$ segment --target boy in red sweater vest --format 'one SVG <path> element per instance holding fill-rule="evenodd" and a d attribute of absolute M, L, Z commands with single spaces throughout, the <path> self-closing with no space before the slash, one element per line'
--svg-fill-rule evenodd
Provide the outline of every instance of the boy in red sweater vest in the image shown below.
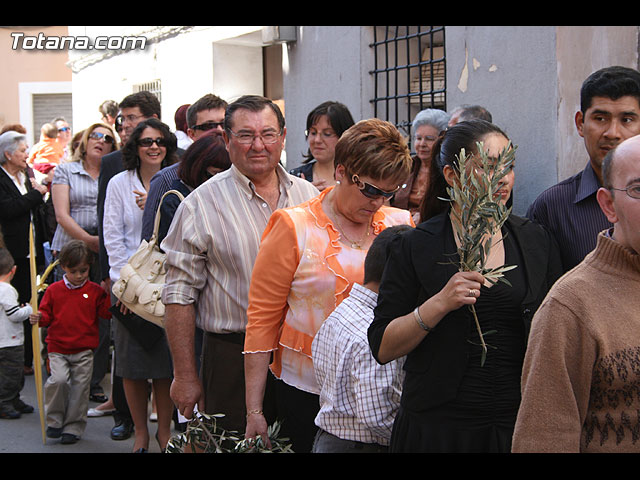
<path fill-rule="evenodd" d="M 38 313 L 30 315 L 31 324 L 39 323 L 43 327 L 48 327 L 47 338 L 48 351 L 51 373 L 44 386 L 47 429 L 46 435 L 50 438 L 61 438 L 61 443 L 70 444 L 79 440 L 86 426 L 90 384 L 93 365 L 93 351 L 98 345 L 99 338 L 98 327 L 99 318 L 110 318 L 110 298 L 106 291 L 97 284 L 88 280 L 93 254 L 84 242 L 73 239 L 61 249 L 59 259 L 61 268 L 65 272 L 63 279 L 52 284 L 48 287 L 40 304 Z"/>

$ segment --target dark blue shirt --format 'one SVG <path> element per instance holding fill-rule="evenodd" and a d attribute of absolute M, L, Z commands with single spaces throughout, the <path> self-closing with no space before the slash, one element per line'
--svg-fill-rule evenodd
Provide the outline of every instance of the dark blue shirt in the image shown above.
<path fill-rule="evenodd" d="M 587 254 L 595 248 L 598 233 L 612 226 L 600 208 L 596 198 L 596 192 L 601 186 L 591 165 L 587 164 L 586 168 L 581 172 L 545 190 L 530 206 L 526 214 L 529 219 L 546 227 L 554 236 L 559 246 L 563 265 L 563 272 L 568 271 L 582 261 Z"/>

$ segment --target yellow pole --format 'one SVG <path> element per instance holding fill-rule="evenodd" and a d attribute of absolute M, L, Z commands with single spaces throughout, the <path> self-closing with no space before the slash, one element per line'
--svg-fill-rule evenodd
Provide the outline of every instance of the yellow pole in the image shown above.
<path fill-rule="evenodd" d="M 45 418 L 43 394 L 42 371 L 42 363 L 39 324 L 32 325 L 32 341 L 35 383 L 37 395 L 38 407 L 40 415 L 41 430 L 43 443 L 46 444 L 45 425 Z M 38 292 L 36 280 L 37 275 L 33 231 L 33 224 L 30 224 L 30 232 L 29 236 L 30 248 L 30 262 L 31 284 L 31 305 L 34 313 L 38 311 Z"/>

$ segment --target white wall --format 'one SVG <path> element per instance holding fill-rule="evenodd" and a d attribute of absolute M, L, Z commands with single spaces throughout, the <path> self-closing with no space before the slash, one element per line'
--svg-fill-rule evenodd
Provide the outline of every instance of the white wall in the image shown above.
<path fill-rule="evenodd" d="M 74 122 L 77 131 L 100 119 L 98 107 L 104 100 L 111 99 L 119 102 L 126 96 L 133 93 L 133 85 L 161 79 L 162 89 L 162 120 L 174 129 L 173 117 L 176 109 L 183 104 L 192 103 L 207 93 L 214 93 L 228 101 L 242 93 L 262 93 L 262 67 L 260 27 L 194 27 L 157 42 L 149 43 L 145 49 L 111 56 L 73 73 Z M 68 27 L 71 35 L 123 35 L 158 34 L 152 27 L 102 27 Z M 80 60 L 77 54 L 72 57 L 72 62 Z"/>

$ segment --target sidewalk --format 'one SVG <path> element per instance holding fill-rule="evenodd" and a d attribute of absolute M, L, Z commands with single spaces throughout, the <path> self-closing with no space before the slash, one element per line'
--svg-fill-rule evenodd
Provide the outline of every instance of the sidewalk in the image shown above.
<path fill-rule="evenodd" d="M 29 414 L 23 414 L 21 418 L 12 420 L 0 419 L 0 453 L 130 453 L 133 448 L 134 439 L 132 435 L 128 440 L 115 441 L 110 438 L 110 431 L 114 425 L 113 416 L 95 417 L 88 418 L 87 427 L 80 441 L 74 444 L 68 445 L 60 444 L 60 440 L 46 438 L 46 444 L 43 443 L 40 422 L 40 415 L 38 407 L 34 375 L 25 376 L 25 386 L 21 393 L 21 397 L 24 402 L 34 407 L 35 411 Z M 157 424 L 149 422 L 150 438 L 149 453 L 160 453 L 160 449 L 154 438 Z M 103 383 L 105 393 L 110 394 L 110 378 L 107 374 Z M 89 408 L 96 407 L 97 403 L 89 402 Z"/>

